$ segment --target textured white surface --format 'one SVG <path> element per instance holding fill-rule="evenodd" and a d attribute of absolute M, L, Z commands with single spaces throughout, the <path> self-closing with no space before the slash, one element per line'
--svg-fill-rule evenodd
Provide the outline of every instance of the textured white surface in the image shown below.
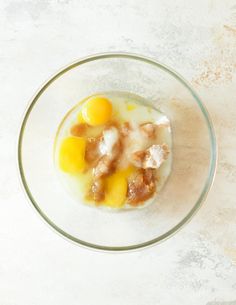
<path fill-rule="evenodd" d="M 236 305 L 236 299 L 236 126 L 236 1 L 208 0 L 175 1 L 157 0 L 124 0 L 120 1 L 78 0 L 26 1 L 0 0 L 0 101 L 1 105 L 0 118 L 0 240 L 1 244 L 0 257 L 0 305 L 52 305 L 76 304 L 91 305 L 95 304 L 134 305 L 168 304 L 183 305 Z M 162 244 L 143 251 L 124 254 L 114 254 L 95 252 L 81 248 L 63 239 L 48 228 L 30 206 L 24 195 L 17 176 L 16 157 L 16 140 L 20 122 L 29 99 L 40 85 L 59 68 L 80 57 L 103 51 L 129 51 L 151 56 L 173 67 L 192 83 L 203 99 L 213 119 L 218 139 L 219 149 L 219 163 L 215 182 L 206 202 L 200 211 L 188 225 L 172 238 Z"/>

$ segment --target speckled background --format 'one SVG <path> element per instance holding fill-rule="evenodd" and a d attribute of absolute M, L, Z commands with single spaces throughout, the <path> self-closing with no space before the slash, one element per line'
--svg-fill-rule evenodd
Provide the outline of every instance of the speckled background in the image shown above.
<path fill-rule="evenodd" d="M 236 1 L 220 0 L 177 0 L 173 1 L 159 0 L 121 0 L 37 1 L 29 0 L 25 1 L 1 0 L 0 5 L 0 163 L 0 246 L 0 305 L 50 305 L 79 304 L 150 305 L 154 304 L 169 305 L 236 305 L 236 160 L 235 156 L 236 144 Z M 114 254 L 95 252 L 78 247 L 66 241 L 47 227 L 29 205 L 20 185 L 17 172 L 16 151 L 17 136 L 21 119 L 29 100 L 37 88 L 51 75 L 61 67 L 82 56 L 103 51 L 129 51 L 151 56 L 174 68 L 193 84 L 206 104 L 215 125 L 219 148 L 219 162 L 215 182 L 203 207 L 190 223 L 176 235 L 160 245 L 138 252 L 122 254 Z"/>

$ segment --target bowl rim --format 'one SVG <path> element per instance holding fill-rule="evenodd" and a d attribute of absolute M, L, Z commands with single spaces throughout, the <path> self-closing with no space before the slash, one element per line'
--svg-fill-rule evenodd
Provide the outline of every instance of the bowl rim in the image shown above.
<path fill-rule="evenodd" d="M 217 159 L 217 147 L 214 129 L 210 116 L 205 106 L 198 95 L 192 87 L 193 86 L 174 70 L 166 65 L 152 58 L 134 53 L 124 52 L 104 52 L 90 55 L 79 59 L 67 65 L 54 74 L 42 85 L 31 99 L 27 108 L 26 109 L 21 123 L 18 137 L 17 150 L 18 170 L 23 188 L 30 202 L 38 213 L 45 221 L 45 223 L 55 230 L 61 236 L 78 245 L 95 250 L 119 252 L 125 252 L 148 247 L 161 242 L 172 236 L 188 223 L 200 208 L 205 200 L 215 178 Z M 127 246 L 105 246 L 84 241 L 66 232 L 59 227 L 43 212 L 37 203 L 32 194 L 26 180 L 22 159 L 22 142 L 27 121 L 34 106 L 43 92 L 58 78 L 70 70 L 76 67 L 89 62 L 109 58 L 123 58 L 135 60 L 150 64 L 168 73 L 181 82 L 184 87 L 189 91 L 197 103 L 205 119 L 210 137 L 211 156 L 207 178 L 201 193 L 193 207 L 181 221 L 165 233 L 153 239 L 140 243 Z"/>

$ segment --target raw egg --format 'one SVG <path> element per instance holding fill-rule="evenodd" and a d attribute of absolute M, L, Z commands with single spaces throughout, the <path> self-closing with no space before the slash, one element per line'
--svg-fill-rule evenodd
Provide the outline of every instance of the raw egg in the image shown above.
<path fill-rule="evenodd" d="M 82 116 L 85 122 L 91 126 L 95 126 L 102 125 L 106 123 L 110 120 L 112 113 L 112 105 L 110 101 L 106 98 L 97 96 L 98 97 L 94 97 L 90 98 L 87 102 L 86 101 L 82 108 Z"/>
<path fill-rule="evenodd" d="M 130 166 L 126 169 L 120 170 L 117 171 L 113 174 L 106 178 L 105 184 L 106 186 L 106 191 L 104 205 L 109 207 L 116 208 L 120 208 L 125 204 L 126 200 L 127 191 L 128 185 L 127 180 L 130 175 L 135 171 L 134 167 Z"/>
<path fill-rule="evenodd" d="M 80 137 L 66 137 L 62 142 L 60 147 L 59 156 L 59 165 L 61 169 L 62 170 L 67 173 L 74 174 L 75 174 L 82 171 L 85 167 L 85 153 L 86 141 L 84 138 Z"/>

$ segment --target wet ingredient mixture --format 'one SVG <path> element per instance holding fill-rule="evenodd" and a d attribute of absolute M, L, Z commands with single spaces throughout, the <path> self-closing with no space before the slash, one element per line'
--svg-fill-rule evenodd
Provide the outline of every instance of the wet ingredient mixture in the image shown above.
<path fill-rule="evenodd" d="M 143 98 L 126 93 L 118 92 L 111 92 L 89 97 L 75 107 L 64 119 L 58 130 L 55 146 L 55 158 L 56 164 L 65 185 L 77 200 L 99 207 L 107 207 L 117 209 L 143 207 L 152 201 L 164 184 L 171 170 L 171 135 L 170 122 L 164 114 L 149 106 Z"/>

